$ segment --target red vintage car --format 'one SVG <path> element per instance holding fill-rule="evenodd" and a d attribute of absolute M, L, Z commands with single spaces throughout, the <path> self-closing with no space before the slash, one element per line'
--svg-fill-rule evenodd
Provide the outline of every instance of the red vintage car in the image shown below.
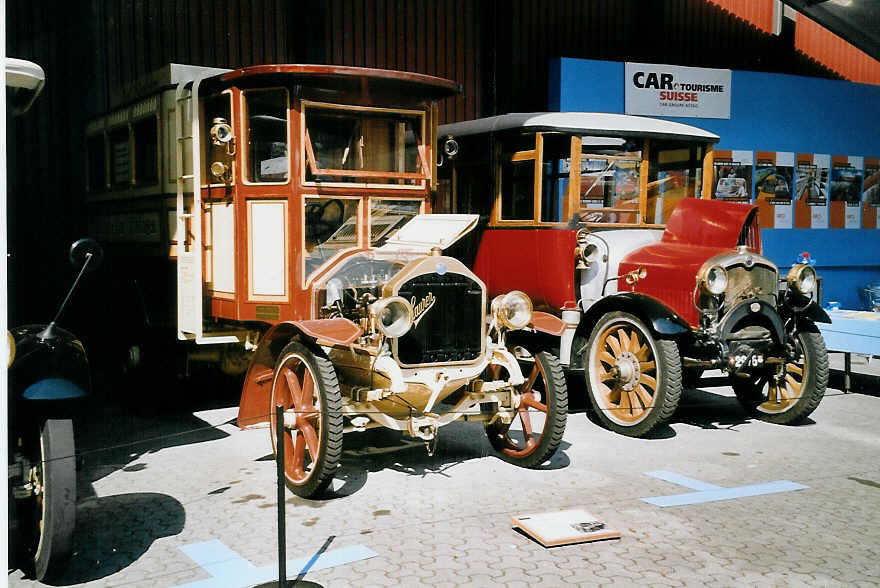
<path fill-rule="evenodd" d="M 570 113 L 517 113 L 441 126 L 439 132 L 445 157 L 442 176 L 448 199 L 456 210 L 481 214 L 483 229 L 471 251 L 475 271 L 486 283 L 490 294 L 512 288 L 528 293 L 536 307 L 562 319 L 553 343 L 565 368 L 583 369 L 593 409 L 608 428 L 628 436 L 646 436 L 673 416 L 684 387 L 695 384 L 705 368 L 724 369 L 740 401 L 758 419 L 787 424 L 801 422 L 816 408 L 824 395 L 828 374 L 827 352 L 815 322 L 830 322 L 817 302 L 817 276 L 810 264 L 795 264 L 781 282 L 777 266 L 762 255 L 757 206 L 712 200 L 714 134 L 680 123 L 626 115 Z"/>

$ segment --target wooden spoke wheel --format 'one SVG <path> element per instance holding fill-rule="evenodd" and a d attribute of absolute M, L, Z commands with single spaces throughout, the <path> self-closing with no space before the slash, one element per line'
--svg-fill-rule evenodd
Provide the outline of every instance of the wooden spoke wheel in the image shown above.
<path fill-rule="evenodd" d="M 486 428 L 490 443 L 506 461 L 525 467 L 537 467 L 549 459 L 559 447 L 565 430 L 568 405 L 566 384 L 563 371 L 556 357 L 546 352 L 540 352 L 534 356 L 534 363 L 525 363 L 523 371 L 526 381 L 519 387 L 520 401 L 513 421 L 508 424 L 497 421 Z M 496 379 L 500 377 L 498 366 L 490 366 L 489 373 Z"/>
<path fill-rule="evenodd" d="M 656 339 L 638 317 L 624 312 L 613 312 L 602 317 L 593 329 L 585 353 L 585 376 L 592 407 L 603 424 L 611 430 L 632 437 L 644 436 L 669 420 L 677 407 L 682 391 L 681 359 L 675 341 Z"/>
<path fill-rule="evenodd" d="M 751 415 L 761 420 L 781 424 L 795 424 L 802 421 L 817 408 L 824 395 L 828 379 L 828 357 L 824 341 L 819 333 L 800 332 L 796 340 L 797 357 L 785 364 L 780 372 L 777 367 L 769 366 L 763 371 L 748 378 L 732 375 L 731 382 L 738 399 Z"/>
<path fill-rule="evenodd" d="M 273 448 L 277 456 L 277 432 L 279 425 L 283 427 L 284 451 L 284 468 L 287 487 L 296 495 L 307 498 L 318 495 L 328 487 L 341 458 L 343 431 L 342 404 L 338 381 L 332 364 L 325 358 L 315 355 L 300 343 L 292 342 L 284 348 L 276 363 L 272 387 L 270 422 L 270 431 Z M 277 423 L 275 407 L 280 404 L 284 409 L 283 423 Z"/>

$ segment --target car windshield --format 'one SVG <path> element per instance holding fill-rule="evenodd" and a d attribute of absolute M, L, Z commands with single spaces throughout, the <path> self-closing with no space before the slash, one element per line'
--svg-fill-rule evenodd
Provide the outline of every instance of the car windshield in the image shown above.
<path fill-rule="evenodd" d="M 395 112 L 382 109 L 342 108 L 309 104 L 304 107 L 306 182 L 330 182 L 420 185 L 427 176 L 423 131 L 423 113 L 415 111 Z"/>

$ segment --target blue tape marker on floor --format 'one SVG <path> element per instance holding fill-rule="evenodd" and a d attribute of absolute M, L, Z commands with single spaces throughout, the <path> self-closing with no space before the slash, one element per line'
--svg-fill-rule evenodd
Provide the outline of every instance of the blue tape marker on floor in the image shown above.
<path fill-rule="evenodd" d="M 648 472 L 647 475 L 682 486 L 695 490 L 700 491 L 717 490 L 722 488 L 722 487 L 707 483 L 672 472 L 664 471 L 656 471 L 652 472 Z"/>
<path fill-rule="evenodd" d="M 249 586 L 278 579 L 278 564 L 257 568 L 240 555 L 217 540 L 213 540 L 179 547 L 184 553 L 210 574 L 212 578 L 197 581 L 181 585 L 174 588 L 233 588 Z M 298 558 L 287 561 L 288 578 L 292 579 L 304 571 L 314 571 L 345 564 L 377 556 L 376 552 L 362 545 L 358 545 L 324 552 L 318 555 Z"/>
<path fill-rule="evenodd" d="M 775 481 L 769 483 L 688 493 L 677 495 L 642 498 L 643 501 L 663 507 L 679 506 L 746 497 L 805 489 L 809 487 L 789 481 Z"/>
<path fill-rule="evenodd" d="M 644 498 L 640 500 L 662 507 L 679 506 L 776 493 L 807 489 L 808 486 L 784 480 L 760 484 L 726 488 L 707 483 L 675 473 L 661 470 L 645 473 L 656 478 L 699 491 L 690 493 Z"/>

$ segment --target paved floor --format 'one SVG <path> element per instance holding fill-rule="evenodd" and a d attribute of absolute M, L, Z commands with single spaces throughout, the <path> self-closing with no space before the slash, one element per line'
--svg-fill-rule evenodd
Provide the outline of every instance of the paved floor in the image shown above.
<path fill-rule="evenodd" d="M 286 493 L 287 558 L 344 555 L 361 545 L 376 556 L 319 570 L 317 565 L 300 578 L 304 585 L 345 586 L 495 585 L 504 586 L 616 585 L 687 586 L 875 586 L 880 584 L 880 433 L 880 379 L 856 375 L 853 394 L 841 394 L 842 376 L 836 371 L 827 395 L 808 423 L 797 427 L 775 426 L 748 419 L 720 379 L 708 379 L 700 389 L 687 392 L 673 423 L 653 439 L 628 439 L 598 427 L 584 413 L 583 386 L 576 377 L 569 387 L 577 411 L 570 415 L 562 449 L 544 471 L 522 470 L 495 458 L 479 424 L 457 423 L 442 429 L 437 453 L 429 458 L 421 444 L 405 445 L 395 433 L 380 430 L 347 436 L 343 462 L 330 500 L 306 501 Z M 277 563 L 275 470 L 267 429 L 240 431 L 231 423 L 237 410 L 224 407 L 143 419 L 115 407 L 93 418 L 77 440 L 86 462 L 80 474 L 76 552 L 61 585 L 120 586 L 242 586 L 259 582 L 257 571 Z M 546 549 L 510 527 L 511 515 L 584 508 L 621 532 L 621 539 Z M 787 480 L 809 487 L 803 490 L 668 508 L 645 503 L 642 498 L 693 491 L 646 474 L 660 469 L 725 488 Z M 857 360 L 853 369 L 876 376 L 880 359 L 867 365 Z M 11 586 L 35 585 L 15 570 L 7 576 Z M 199 565 L 183 551 L 201 552 Z M 302 568 L 287 570 L 293 579 Z"/>

